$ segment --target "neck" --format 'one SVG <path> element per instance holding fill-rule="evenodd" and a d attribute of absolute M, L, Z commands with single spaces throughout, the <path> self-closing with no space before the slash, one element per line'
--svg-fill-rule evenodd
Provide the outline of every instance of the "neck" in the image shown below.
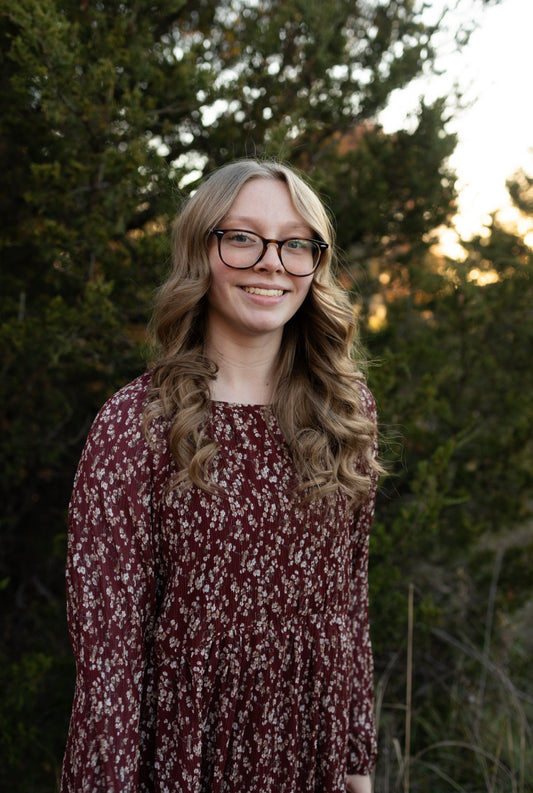
<path fill-rule="evenodd" d="M 217 377 L 211 387 L 211 397 L 219 401 L 255 404 L 266 404 L 271 403 L 275 386 L 275 377 L 279 348 L 279 340 L 250 339 L 246 344 L 234 344 L 222 337 L 207 343 L 207 354 L 218 367 Z"/>

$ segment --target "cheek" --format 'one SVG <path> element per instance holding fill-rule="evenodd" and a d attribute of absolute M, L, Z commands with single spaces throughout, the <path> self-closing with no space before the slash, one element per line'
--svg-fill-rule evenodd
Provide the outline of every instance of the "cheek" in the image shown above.
<path fill-rule="evenodd" d="M 212 275 L 222 263 L 220 260 L 216 243 L 211 243 L 208 248 L 208 257 L 209 267 Z"/>
<path fill-rule="evenodd" d="M 305 279 L 306 282 L 299 285 L 298 293 L 299 301 L 299 306 L 301 306 L 304 302 L 310 293 L 313 280 L 312 275 L 309 280 Z"/>
<path fill-rule="evenodd" d="M 232 271 L 224 265 L 224 263 L 219 258 L 216 250 L 209 254 L 210 278 L 210 291 L 217 291 L 224 288 L 229 280 L 231 279 Z"/>

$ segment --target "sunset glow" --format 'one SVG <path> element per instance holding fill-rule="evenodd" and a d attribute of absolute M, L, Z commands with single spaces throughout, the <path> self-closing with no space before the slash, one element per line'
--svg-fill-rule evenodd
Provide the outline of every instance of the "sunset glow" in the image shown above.
<path fill-rule="evenodd" d="M 380 120 L 387 132 L 408 123 L 410 111 L 415 110 L 421 98 L 429 102 L 452 91 L 455 83 L 460 86 L 467 109 L 455 113 L 448 128 L 458 134 L 458 145 L 449 163 L 458 175 L 459 211 L 455 221 L 458 234 L 466 240 L 490 223 L 492 213 L 505 209 L 500 219 L 517 223 L 516 217 L 509 213 L 510 202 L 505 183 L 519 167 L 533 173 L 533 103 L 529 100 L 530 88 L 533 81 L 533 62 L 531 58 L 531 39 L 533 28 L 533 2 L 529 0 L 501 0 L 500 4 L 480 10 L 480 2 L 472 2 L 471 11 L 476 11 L 480 27 L 473 35 L 467 47 L 460 52 L 446 52 L 444 44 L 436 66 L 443 72 L 440 76 L 418 81 L 407 89 L 396 94 Z M 450 4 L 434 0 L 429 5 L 429 14 L 436 16 Z M 520 230 L 530 241 L 533 229 L 522 226 Z"/>

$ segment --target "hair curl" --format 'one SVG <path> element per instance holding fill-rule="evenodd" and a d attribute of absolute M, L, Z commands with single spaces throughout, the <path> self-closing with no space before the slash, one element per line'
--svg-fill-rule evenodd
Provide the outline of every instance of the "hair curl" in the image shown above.
<path fill-rule="evenodd" d="M 209 479 L 209 464 L 219 447 L 205 432 L 210 408 L 210 382 L 216 378 L 217 367 L 205 354 L 206 296 L 211 283 L 208 256 L 209 234 L 228 212 L 243 185 L 253 178 L 278 179 L 287 185 L 295 208 L 317 236 L 329 243 L 306 298 L 296 314 L 285 326 L 279 355 L 278 380 L 272 407 L 288 445 L 301 479 L 301 488 L 309 496 L 329 496 L 340 490 L 356 505 L 368 494 L 371 476 L 381 470 L 373 454 L 376 431 L 375 424 L 361 411 L 359 382 L 363 381 L 362 358 L 356 342 L 356 324 L 353 310 L 344 291 L 335 284 L 332 274 L 333 229 L 322 202 L 301 176 L 286 166 L 273 161 L 242 160 L 220 168 L 207 179 L 187 202 L 173 226 L 172 271 L 157 296 L 152 324 L 158 350 L 143 420 L 147 436 L 149 423 L 160 416 L 170 421 L 169 443 L 178 471 L 173 485 L 193 483 L 209 491 L 215 490 Z"/>

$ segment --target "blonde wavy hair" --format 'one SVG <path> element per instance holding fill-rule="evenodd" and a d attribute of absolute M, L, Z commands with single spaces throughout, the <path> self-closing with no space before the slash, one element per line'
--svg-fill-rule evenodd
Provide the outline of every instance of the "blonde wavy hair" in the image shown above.
<path fill-rule="evenodd" d="M 296 314 L 285 326 L 279 355 L 278 378 L 271 407 L 282 430 L 301 480 L 300 488 L 308 497 L 333 495 L 340 490 L 357 506 L 367 495 L 372 474 L 380 470 L 373 453 L 376 430 L 374 422 L 362 413 L 358 382 L 363 380 L 362 359 L 356 344 L 356 324 L 353 311 L 346 294 L 335 282 L 332 273 L 333 228 L 322 202 L 301 176 L 285 165 L 272 161 L 242 160 L 222 167 L 206 179 L 185 205 L 173 226 L 172 271 L 158 293 L 152 323 L 157 350 L 144 417 L 144 429 L 148 437 L 150 423 L 161 416 L 170 422 L 169 445 L 178 470 L 173 485 L 193 483 L 209 491 L 217 490 L 209 480 L 209 465 L 217 451 L 217 445 L 206 432 L 210 410 L 210 382 L 216 378 L 217 368 L 205 353 L 206 296 L 211 283 L 208 253 L 211 231 L 219 225 L 245 183 L 256 178 L 280 180 L 287 185 L 295 208 L 317 237 L 329 243 L 313 279 L 308 295 Z"/>

